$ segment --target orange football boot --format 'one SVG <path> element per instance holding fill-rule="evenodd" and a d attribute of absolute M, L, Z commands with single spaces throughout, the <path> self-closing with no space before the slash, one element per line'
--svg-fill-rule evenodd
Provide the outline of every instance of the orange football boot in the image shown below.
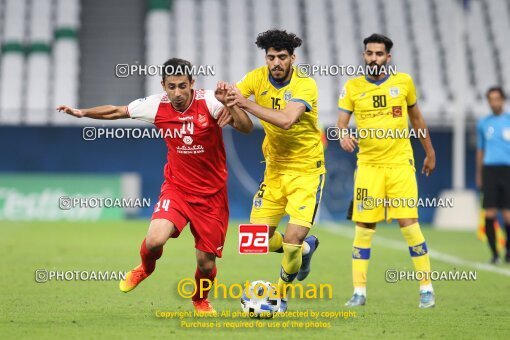
<path fill-rule="evenodd" d="M 141 264 L 135 268 L 128 273 L 125 278 L 125 279 L 120 281 L 119 286 L 119 287 L 121 291 L 126 293 L 134 289 L 140 283 L 146 278 L 150 275 L 145 272 Z"/>
<path fill-rule="evenodd" d="M 207 315 L 213 314 L 217 314 L 210 302 L 206 299 L 201 299 L 196 301 L 192 301 L 193 304 L 196 312 L 200 314 L 209 314 Z"/>

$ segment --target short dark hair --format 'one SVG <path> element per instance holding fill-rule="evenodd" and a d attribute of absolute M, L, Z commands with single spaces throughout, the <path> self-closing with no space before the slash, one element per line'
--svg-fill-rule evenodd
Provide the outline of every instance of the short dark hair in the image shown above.
<path fill-rule="evenodd" d="M 504 100 L 505 98 L 506 100 L 506 96 L 502 87 L 500 86 L 492 86 L 487 90 L 486 95 L 487 99 L 488 99 L 491 92 L 498 92 Z"/>
<path fill-rule="evenodd" d="M 167 76 L 178 76 L 187 75 L 190 82 L 192 81 L 192 64 L 188 61 L 183 59 L 177 58 L 168 59 L 163 65 L 162 76 L 163 83 Z"/>
<path fill-rule="evenodd" d="M 274 30 L 269 30 L 259 34 L 255 42 L 258 48 L 264 49 L 267 54 L 268 48 L 273 48 L 278 51 L 284 50 L 288 51 L 291 56 L 294 52 L 294 49 L 302 45 L 302 40 L 297 36 L 293 33 L 289 33 L 285 30 L 281 30 L 273 29 Z"/>
<path fill-rule="evenodd" d="M 392 46 L 393 48 L 393 43 L 391 39 L 384 35 L 375 33 L 367 37 L 363 40 L 365 50 L 368 43 L 383 43 L 385 46 L 387 54 L 388 53 L 390 53 Z"/>

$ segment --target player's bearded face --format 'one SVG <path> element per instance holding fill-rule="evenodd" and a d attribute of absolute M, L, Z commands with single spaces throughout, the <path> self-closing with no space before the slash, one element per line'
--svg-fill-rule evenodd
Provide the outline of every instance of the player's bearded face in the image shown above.
<path fill-rule="evenodd" d="M 278 82 L 282 82 L 288 80 L 292 71 L 292 65 L 296 56 L 290 55 L 288 51 L 284 50 L 278 51 L 273 48 L 269 48 L 266 54 L 266 64 L 268 65 L 269 71 L 273 79 Z"/>
<path fill-rule="evenodd" d="M 490 105 L 492 111 L 496 113 L 500 113 L 503 111 L 504 105 L 504 99 L 499 92 L 495 91 L 493 91 L 488 94 L 488 99 L 489 107 Z"/>
<path fill-rule="evenodd" d="M 391 54 L 387 53 L 384 43 L 368 43 L 363 55 L 366 66 L 370 66 L 369 72 L 373 72 L 368 75 L 378 76 L 383 75 L 384 72 L 387 71 L 387 65 L 391 58 Z"/>
<path fill-rule="evenodd" d="M 188 76 L 169 76 L 165 78 L 164 84 L 162 81 L 163 87 L 172 105 L 176 110 L 181 111 L 185 110 L 189 105 L 191 101 L 192 97 L 192 91 L 194 83 L 194 80 L 189 80 Z"/>

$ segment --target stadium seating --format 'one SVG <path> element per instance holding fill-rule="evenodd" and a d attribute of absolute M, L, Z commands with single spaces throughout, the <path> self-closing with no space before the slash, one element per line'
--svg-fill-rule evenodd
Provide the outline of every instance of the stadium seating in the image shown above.
<path fill-rule="evenodd" d="M 22 43 L 24 38 L 26 1 L 22 0 L 9 0 L 5 2 L 4 28 L 3 26 L 4 35 L 2 47 L 0 95 L 2 105 L 1 120 L 6 124 L 19 124 L 21 121 L 21 111 L 23 104 L 23 85 L 24 63 L 23 48 Z"/>
<path fill-rule="evenodd" d="M 60 116 L 54 115 L 52 108 L 58 103 L 64 102 L 76 106 L 78 102 L 79 50 L 76 31 L 79 27 L 79 18 L 80 4 L 79 0 L 60 0 L 56 1 L 46 0 L 29 1 L 23 0 L 6 0 L 0 9 L 4 34 L 1 38 L 2 52 L 0 63 L 0 123 L 5 124 L 31 124 L 38 125 L 58 122 Z"/>
<path fill-rule="evenodd" d="M 30 124 L 45 124 L 48 120 L 48 113 L 50 90 L 50 66 L 51 62 L 50 57 L 50 46 L 53 36 L 52 32 L 53 24 L 51 21 L 51 0 L 40 0 L 33 3 L 32 21 L 30 21 L 29 40 L 31 41 L 27 57 L 27 91 L 30 95 L 26 97 L 26 121 Z"/>
<path fill-rule="evenodd" d="M 54 70 L 52 108 L 64 102 L 73 107 L 78 107 L 79 56 L 79 48 L 77 38 L 77 31 L 79 27 L 79 0 L 58 0 L 56 11 L 56 25 L 54 33 L 55 34 L 53 46 L 53 60 Z M 52 110 L 53 117 L 52 122 L 65 121 L 67 117 Z"/>
<path fill-rule="evenodd" d="M 508 89 L 510 76 L 510 46 L 506 43 L 510 25 L 510 3 L 505 0 L 471 0 L 463 20 L 466 34 L 462 35 L 458 1 L 357 0 L 204 0 L 200 1 L 178 0 L 147 0 L 145 23 L 144 55 L 136 56 L 147 64 L 159 64 L 170 56 L 185 58 L 196 64 L 215 66 L 215 75 L 197 79 L 197 87 L 211 88 L 221 79 L 236 82 L 249 70 L 263 64 L 263 53 L 254 44 L 257 34 L 270 28 L 283 28 L 296 33 L 305 39 L 302 47 L 297 50 L 298 63 L 351 65 L 361 63 L 362 39 L 373 32 L 385 33 L 394 40 L 393 61 L 399 71 L 412 74 L 420 95 L 420 104 L 431 125 L 443 126 L 451 124 L 457 106 L 455 101 L 458 94 L 465 98 L 468 117 L 473 120 L 487 113 L 488 108 L 484 100 L 485 91 L 490 85 L 501 84 Z M 58 103 L 79 104 L 80 47 L 77 32 L 80 26 L 80 0 L 4 0 L 0 5 L 0 15 L 2 54 L 0 58 L 0 123 L 9 124 L 64 124 L 66 119 L 50 110 Z M 348 77 L 314 75 L 319 87 L 321 120 L 324 126 L 336 122 L 337 95 Z M 456 88 L 456 76 L 459 71 L 455 61 L 460 56 L 466 58 L 465 89 Z M 130 97 L 134 98 L 160 91 L 159 83 L 150 78 L 138 80 L 143 83 L 144 93 L 132 93 Z"/>
<path fill-rule="evenodd" d="M 154 6 L 149 6 L 146 19 L 146 56 L 145 54 L 147 64 L 159 64 L 168 57 L 168 51 L 170 51 L 170 45 L 171 21 L 169 7 L 160 6 L 157 2 Z M 152 77 L 148 76 L 145 82 L 145 87 L 148 94 L 156 93 L 162 90 L 158 82 L 152 81 Z"/>

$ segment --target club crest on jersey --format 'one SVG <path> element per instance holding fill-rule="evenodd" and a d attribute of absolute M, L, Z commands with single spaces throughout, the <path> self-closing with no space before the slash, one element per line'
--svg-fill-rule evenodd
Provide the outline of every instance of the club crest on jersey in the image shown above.
<path fill-rule="evenodd" d="M 284 96 L 284 100 L 285 102 L 289 102 L 292 97 L 292 95 L 290 91 L 285 91 Z"/>
<path fill-rule="evenodd" d="M 402 117 L 402 107 L 400 106 L 393 106 L 392 109 L 393 118 L 398 118 Z"/>
<path fill-rule="evenodd" d="M 193 140 L 191 136 L 184 136 L 183 138 L 183 142 L 187 145 L 191 145 L 193 142 Z"/>
<path fill-rule="evenodd" d="M 389 91 L 390 91 L 390 96 L 394 98 L 398 97 L 399 93 L 399 88 L 397 87 L 391 87 Z"/>
<path fill-rule="evenodd" d="M 208 121 L 206 115 L 204 114 L 200 114 L 199 112 L 198 116 L 198 120 L 199 124 L 203 127 L 206 127 L 208 125 Z"/>
<path fill-rule="evenodd" d="M 254 201 L 253 206 L 258 209 L 261 208 L 262 204 L 262 198 L 256 198 Z"/>

